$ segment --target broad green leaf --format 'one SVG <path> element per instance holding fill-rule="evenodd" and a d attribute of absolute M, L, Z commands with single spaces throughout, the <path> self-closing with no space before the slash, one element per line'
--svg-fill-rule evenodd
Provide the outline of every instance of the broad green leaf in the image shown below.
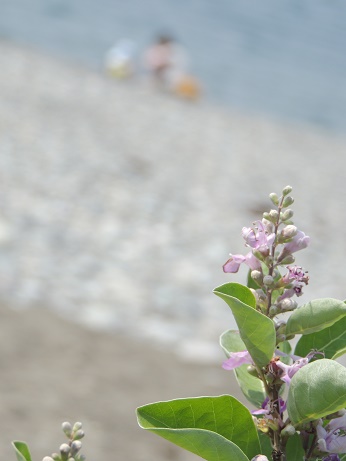
<path fill-rule="evenodd" d="M 225 395 L 217 397 L 204 397 L 181 399 L 150 404 L 137 409 L 138 424 L 143 428 L 153 432 L 209 461 L 248 461 L 260 452 L 260 446 L 257 432 L 250 413 L 248 409 L 232 396 Z"/>
<path fill-rule="evenodd" d="M 14 447 L 17 459 L 17 461 L 31 461 L 31 457 L 29 449 L 26 443 L 24 442 L 18 441 L 14 441 L 13 440 L 12 445 Z"/>
<path fill-rule="evenodd" d="M 255 364 L 261 368 L 266 366 L 272 358 L 275 347 L 276 337 L 273 321 L 262 314 L 255 309 L 255 299 L 252 293 L 247 287 L 234 283 L 228 283 L 214 289 L 214 293 L 225 301 L 231 309 L 239 329 L 240 335 Z"/>
<path fill-rule="evenodd" d="M 346 316 L 346 304 L 342 301 L 331 298 L 320 299 L 314 300 L 302 306 L 294 311 L 289 318 L 286 327 L 286 335 L 297 334 L 305 335 L 320 331 L 332 325 Z"/>
<path fill-rule="evenodd" d="M 263 454 L 267 456 L 268 460 L 270 460 L 272 456 L 272 450 L 273 450 L 269 436 L 260 431 L 259 432 L 258 431 L 261 448 L 261 454 Z"/>
<path fill-rule="evenodd" d="M 289 437 L 287 442 L 286 449 L 286 458 L 287 460 L 298 461 L 303 461 L 305 455 L 301 440 L 298 434 L 296 432 L 294 435 Z"/>
<path fill-rule="evenodd" d="M 263 384 L 260 379 L 249 374 L 247 370 L 248 365 L 242 365 L 234 370 L 238 383 L 244 395 L 256 408 L 260 408 L 266 396 Z M 221 335 L 220 340 L 220 344 L 225 352 L 227 357 L 229 357 L 231 352 L 239 352 L 245 350 L 246 346 L 240 337 L 239 332 L 235 330 L 228 330 Z"/>
<path fill-rule="evenodd" d="M 302 423 L 318 419 L 340 410 L 346 406 L 346 368 L 340 364 L 330 359 L 321 359 L 308 364 L 302 368 L 293 376 L 290 385 L 287 402 L 287 411 L 293 425 L 298 425 Z"/>
<path fill-rule="evenodd" d="M 295 354 L 304 357 L 313 349 L 324 352 L 325 358 L 334 359 L 346 353 L 346 317 L 344 317 L 329 327 L 317 332 L 307 335 L 302 336 L 297 343 L 295 350 Z"/>

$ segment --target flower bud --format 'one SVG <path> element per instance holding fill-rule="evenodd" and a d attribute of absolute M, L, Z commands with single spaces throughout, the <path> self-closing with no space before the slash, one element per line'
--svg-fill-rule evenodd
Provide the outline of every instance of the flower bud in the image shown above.
<path fill-rule="evenodd" d="M 80 429 L 82 429 L 82 423 L 80 422 L 76 422 L 73 426 L 73 432 L 75 432 Z"/>
<path fill-rule="evenodd" d="M 81 448 L 82 447 L 82 443 L 78 440 L 71 442 L 71 456 L 73 456 L 78 453 L 78 452 Z"/>
<path fill-rule="evenodd" d="M 277 221 L 279 217 L 279 212 L 276 210 L 272 210 L 274 209 L 270 210 L 269 215 L 271 219 L 269 220 L 272 222 L 277 222 Z"/>
<path fill-rule="evenodd" d="M 252 270 L 251 273 L 251 278 L 259 285 L 261 285 L 263 281 L 263 273 L 260 271 L 256 270 Z"/>
<path fill-rule="evenodd" d="M 288 185 L 288 186 L 285 187 L 282 192 L 283 196 L 287 196 L 292 190 L 292 187 Z"/>
<path fill-rule="evenodd" d="M 263 227 L 264 225 L 265 230 L 268 234 L 273 233 L 275 229 L 274 224 L 268 220 L 264 218 L 262 220 Z"/>
<path fill-rule="evenodd" d="M 289 209 L 288 209 L 283 212 L 282 211 L 281 217 L 282 221 L 286 221 L 292 218 L 294 213 L 293 214 L 293 210 Z"/>
<path fill-rule="evenodd" d="M 272 284 L 273 286 L 274 281 L 273 277 L 271 275 L 267 275 L 263 277 L 263 281 L 264 285 L 268 286 L 269 288 Z"/>
<path fill-rule="evenodd" d="M 71 437 L 72 433 L 72 427 L 70 423 L 69 422 L 66 422 L 62 423 L 62 429 L 63 431 L 67 437 Z"/>
<path fill-rule="evenodd" d="M 273 204 L 277 206 L 279 203 L 279 199 L 277 194 L 275 193 L 271 193 L 270 192 L 269 197 L 271 200 Z"/>
<path fill-rule="evenodd" d="M 294 436 L 292 435 L 294 435 L 296 431 L 293 425 L 289 424 L 281 431 L 281 435 L 284 437 Z"/>
<path fill-rule="evenodd" d="M 290 298 L 284 298 L 284 299 L 280 301 L 278 305 L 281 310 L 285 312 L 291 311 L 296 309 L 298 305 L 296 301 L 294 299 Z"/>
<path fill-rule="evenodd" d="M 294 201 L 293 197 L 289 196 L 286 196 L 284 199 L 282 204 L 283 208 L 285 208 L 293 204 L 294 202 Z"/>
<path fill-rule="evenodd" d="M 275 322 L 275 329 L 278 335 L 279 334 L 284 333 L 286 328 L 286 321 L 282 320 L 278 320 L 280 321 Z"/>
<path fill-rule="evenodd" d="M 59 449 L 60 450 L 61 458 L 63 461 L 67 461 L 68 458 L 70 453 L 70 446 L 67 444 L 65 443 L 61 445 Z"/>
<path fill-rule="evenodd" d="M 264 455 L 260 455 L 262 454 L 258 455 L 251 459 L 253 460 L 250 461 L 268 461 L 268 458 Z"/>
<path fill-rule="evenodd" d="M 263 216 L 263 220 L 264 218 L 265 220 L 270 222 L 276 224 L 277 220 L 270 215 L 270 213 L 266 212 L 264 212 L 262 216 Z M 275 211 L 277 210 L 273 210 L 271 211 Z"/>
<path fill-rule="evenodd" d="M 280 334 L 276 336 L 276 338 L 277 344 L 278 344 L 285 341 L 286 340 L 286 336 L 284 334 Z"/>
<path fill-rule="evenodd" d="M 257 291 L 256 289 L 256 299 L 258 299 L 260 301 L 266 301 L 266 295 L 262 289 L 258 289 Z"/>
<path fill-rule="evenodd" d="M 297 234 L 298 230 L 296 226 L 292 225 L 286 225 L 282 230 L 280 234 L 284 239 L 288 239 L 292 238 Z"/>
<path fill-rule="evenodd" d="M 70 450 L 70 446 L 68 444 L 64 443 L 60 446 L 60 448 L 59 449 L 61 453 L 65 453 L 63 454 L 69 453 Z"/>
<path fill-rule="evenodd" d="M 56 461 L 60 461 L 61 459 L 60 455 L 56 453 L 53 453 L 52 456 L 53 460 Z"/>
<path fill-rule="evenodd" d="M 270 317 L 274 317 L 278 312 L 278 309 L 276 305 L 272 305 L 269 310 L 269 313 Z"/>
<path fill-rule="evenodd" d="M 81 430 L 76 431 L 74 434 L 73 439 L 75 440 L 79 440 L 83 438 L 85 434 L 83 430 L 79 429 Z"/>
<path fill-rule="evenodd" d="M 52 457 L 48 456 L 45 456 L 42 461 L 54 461 Z"/>
<path fill-rule="evenodd" d="M 258 373 L 256 367 L 252 365 L 249 365 L 247 368 L 247 372 L 251 375 L 257 378 L 258 378 Z"/>

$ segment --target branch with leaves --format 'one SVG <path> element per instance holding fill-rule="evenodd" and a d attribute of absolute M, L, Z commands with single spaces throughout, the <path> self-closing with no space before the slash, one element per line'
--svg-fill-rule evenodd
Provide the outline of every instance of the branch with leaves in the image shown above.
<path fill-rule="evenodd" d="M 346 369 L 335 360 L 346 352 L 346 303 L 333 298 L 316 299 L 299 307 L 299 298 L 309 281 L 308 273 L 300 266 L 295 264 L 295 253 L 308 247 L 311 239 L 293 224 L 291 186 L 286 186 L 279 197 L 275 192 L 269 195 L 274 207 L 252 226 L 242 228 L 242 236 L 248 249 L 246 254 L 232 254 L 223 267 L 224 272 L 234 274 L 243 263 L 249 268 L 247 284 L 227 283 L 215 288 L 214 293 L 228 304 L 239 330 L 229 330 L 221 335 L 220 344 L 227 357 L 223 364 L 224 370 L 233 370 L 244 396 L 257 409 L 252 412 L 232 396 L 202 397 L 159 402 L 143 406 L 136 410 L 140 427 L 155 433 L 209 461 L 335 461 L 346 460 Z M 298 336 L 294 350 L 291 341 Z"/>

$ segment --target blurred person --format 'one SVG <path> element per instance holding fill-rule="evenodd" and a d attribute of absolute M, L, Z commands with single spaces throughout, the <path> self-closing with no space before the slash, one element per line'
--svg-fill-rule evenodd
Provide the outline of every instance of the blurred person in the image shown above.
<path fill-rule="evenodd" d="M 120 79 L 124 79 L 133 76 L 135 71 L 134 58 L 134 54 L 135 46 L 134 42 L 128 39 L 122 39 L 115 44 L 107 53 L 105 59 L 105 68 L 107 73 L 111 76 Z"/>
<path fill-rule="evenodd" d="M 180 45 L 169 35 L 165 34 L 160 34 L 144 53 L 144 65 L 146 69 L 150 74 L 154 82 L 158 87 L 172 92 L 184 98 L 193 99 L 197 98 L 200 92 L 199 85 L 195 78 L 188 74 L 187 70 L 188 66 L 188 58 L 185 49 Z"/>

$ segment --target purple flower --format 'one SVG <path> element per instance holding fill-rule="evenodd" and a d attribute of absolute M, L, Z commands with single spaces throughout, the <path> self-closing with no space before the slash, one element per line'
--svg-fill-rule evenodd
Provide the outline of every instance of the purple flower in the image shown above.
<path fill-rule="evenodd" d="M 293 253 L 303 249 L 307 247 L 310 241 L 310 237 L 306 235 L 303 231 L 298 230 L 296 234 L 291 241 L 285 244 L 277 260 L 279 262 L 283 261 L 285 258 Z"/>
<path fill-rule="evenodd" d="M 293 237 L 292 241 L 285 244 L 284 249 L 287 253 L 291 254 L 295 252 L 303 249 L 307 247 L 310 241 L 310 237 L 306 235 L 305 234 L 305 233 L 299 230 L 298 230 L 296 235 Z"/>
<path fill-rule="evenodd" d="M 256 415 L 267 415 L 267 416 L 271 415 L 272 411 L 270 404 L 270 402 L 269 397 L 267 397 L 262 404 L 261 408 L 262 409 L 258 410 L 251 411 L 251 414 Z M 286 409 L 286 404 L 283 399 L 279 398 L 279 413 L 283 413 Z"/>
<path fill-rule="evenodd" d="M 262 221 L 255 221 L 255 228 L 251 228 L 243 227 L 242 231 L 242 235 L 246 243 L 246 246 L 258 251 L 264 255 L 267 256 L 275 239 L 275 234 L 273 233 L 268 234 Z M 261 270 L 261 263 L 254 255 L 252 251 L 251 251 L 244 256 L 239 254 L 234 255 L 230 254 L 231 258 L 224 264 L 223 269 L 225 273 L 234 273 L 238 272 L 240 266 L 243 262 L 252 270 Z"/>
<path fill-rule="evenodd" d="M 249 252 L 246 256 L 240 255 L 230 255 L 231 257 L 224 265 L 222 270 L 226 273 L 234 273 L 238 272 L 239 268 L 242 263 L 244 263 L 249 266 L 251 270 L 257 270 L 261 269 L 261 265 L 259 261 L 252 253 L 253 252 Z"/>
<path fill-rule="evenodd" d="M 283 283 L 287 285 L 294 282 L 303 283 L 307 285 L 309 280 L 309 277 L 306 272 L 304 272 L 301 266 L 295 266 L 297 265 L 293 266 L 287 266 L 288 272 L 282 279 Z"/>
<path fill-rule="evenodd" d="M 295 295 L 299 297 L 303 294 L 302 290 L 304 286 L 304 284 L 307 285 L 309 280 L 309 277 L 306 272 L 303 271 L 302 267 L 298 266 L 287 266 L 288 271 L 286 275 L 282 277 L 281 282 L 282 286 L 289 286 L 289 288 L 285 289 L 283 293 L 276 301 L 279 302 L 286 298 L 289 298 Z"/>
<path fill-rule="evenodd" d="M 242 235 L 246 243 L 246 245 L 252 248 L 264 253 L 268 252 L 272 245 L 275 239 L 275 234 L 273 233 L 268 234 L 264 225 L 263 222 L 258 220 L 254 224 L 256 229 L 252 228 L 243 227 L 242 231 Z"/>
<path fill-rule="evenodd" d="M 279 378 L 286 383 L 289 386 L 292 378 L 299 369 L 308 364 L 310 360 L 314 355 L 318 354 L 322 354 L 319 352 L 311 352 L 304 358 L 300 358 L 296 360 L 295 361 L 292 365 L 288 365 L 284 363 L 281 361 L 276 361 L 276 365 L 283 370 L 283 374 Z"/>
<path fill-rule="evenodd" d="M 250 411 L 253 416 L 263 415 L 263 418 L 261 418 L 260 423 L 256 423 L 271 428 L 274 430 L 276 430 L 283 427 L 282 413 L 286 410 L 286 405 L 284 401 L 280 398 L 276 401 L 277 405 L 274 405 L 275 402 L 271 402 L 268 396 L 264 401 L 260 410 Z"/>
<path fill-rule="evenodd" d="M 337 418 L 332 419 L 329 423 L 328 426 L 328 430 L 333 431 L 340 430 L 338 429 L 346 430 L 346 412 L 345 414 Z"/>
<path fill-rule="evenodd" d="M 327 456 L 328 457 L 324 457 L 323 456 L 322 461 L 340 461 L 340 459 L 338 455 L 334 453 L 332 453 Z"/>
<path fill-rule="evenodd" d="M 333 419 L 324 427 L 323 426 L 322 420 L 320 420 L 316 428 L 318 439 L 318 447 L 320 451 L 325 452 L 334 453 L 332 454 L 341 453 L 346 453 L 346 413 L 343 416 Z"/>
<path fill-rule="evenodd" d="M 245 351 L 236 352 L 232 352 L 230 353 L 230 357 L 225 361 L 223 363 L 222 367 L 226 370 L 232 370 L 244 364 L 252 364 L 252 359 L 248 351 L 244 350 Z"/>

